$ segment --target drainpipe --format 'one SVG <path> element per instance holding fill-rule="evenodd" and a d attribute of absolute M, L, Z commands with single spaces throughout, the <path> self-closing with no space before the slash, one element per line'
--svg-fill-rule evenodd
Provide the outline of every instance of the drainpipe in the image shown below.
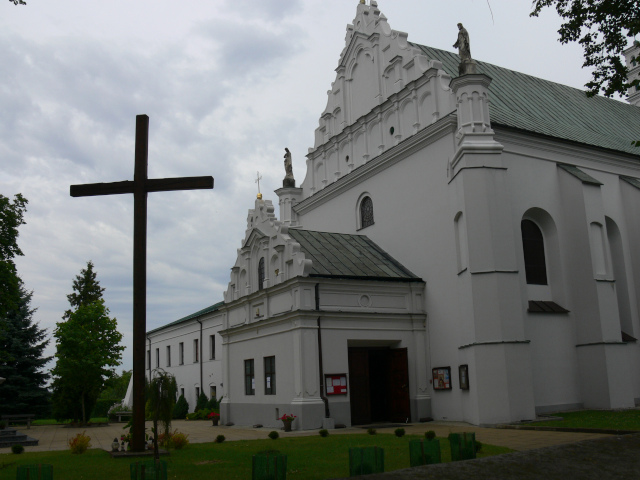
<path fill-rule="evenodd" d="M 149 364 L 148 367 L 149 382 L 151 382 L 152 378 L 151 377 L 151 339 L 148 335 L 147 338 L 149 346 L 149 352 L 147 355 L 147 359 Z"/>
<path fill-rule="evenodd" d="M 195 320 L 200 324 L 200 335 L 199 346 L 200 354 L 199 352 L 200 374 L 200 389 L 201 393 L 204 392 L 203 379 L 203 358 L 202 354 L 203 350 L 203 326 L 202 322 L 198 319 Z M 196 401 L 197 403 L 197 398 Z"/>
<path fill-rule="evenodd" d="M 317 319 L 318 333 L 318 355 L 319 365 L 320 387 L 320 396 L 324 403 L 325 407 L 325 418 L 330 418 L 330 413 L 328 399 L 325 394 L 324 389 L 323 357 L 322 356 L 322 345 L 321 330 L 320 321 L 321 317 L 319 316 Z M 318 282 L 315 286 L 315 307 L 316 311 L 320 311 L 319 286 Z"/>

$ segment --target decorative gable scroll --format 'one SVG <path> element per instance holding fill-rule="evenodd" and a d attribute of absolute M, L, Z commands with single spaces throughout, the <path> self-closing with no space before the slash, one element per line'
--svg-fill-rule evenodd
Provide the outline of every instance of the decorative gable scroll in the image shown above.
<path fill-rule="evenodd" d="M 312 268 L 312 261 L 306 258 L 299 245 L 288 233 L 289 227 L 277 219 L 274 213 L 274 206 L 270 200 L 256 199 L 254 209 L 249 210 L 247 220 L 247 227 L 241 249 L 237 249 L 237 259 L 231 270 L 231 278 L 223 299 L 228 303 L 255 292 L 261 288 L 267 288 L 298 276 L 307 276 Z"/>

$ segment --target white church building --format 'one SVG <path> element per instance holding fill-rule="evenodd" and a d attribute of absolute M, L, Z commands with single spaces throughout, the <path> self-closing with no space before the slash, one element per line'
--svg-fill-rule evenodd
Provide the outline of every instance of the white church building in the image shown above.
<path fill-rule="evenodd" d="M 346 42 L 306 162 L 306 176 L 298 187 L 288 174 L 277 194 L 280 219 L 271 200 L 259 197 L 247 215 L 247 228 L 222 301 L 147 334 L 149 376 L 157 366 L 173 374 L 193 410 L 199 392 L 221 397 L 222 424 L 280 426 L 282 414 L 296 414 L 295 429 L 434 419 L 459 420 L 479 425 L 533 419 L 540 413 L 582 408 L 625 409 L 640 403 L 640 161 L 640 149 L 630 143 L 640 138 L 640 92 L 629 92 L 629 104 L 598 96 L 588 99 L 583 91 L 478 61 L 461 76 L 459 55 L 409 42 L 407 34 L 392 29 L 374 1 L 359 3 L 353 24 L 347 26 Z M 629 63 L 639 47 L 624 52 Z M 638 67 L 630 64 L 631 75 L 640 75 Z"/>

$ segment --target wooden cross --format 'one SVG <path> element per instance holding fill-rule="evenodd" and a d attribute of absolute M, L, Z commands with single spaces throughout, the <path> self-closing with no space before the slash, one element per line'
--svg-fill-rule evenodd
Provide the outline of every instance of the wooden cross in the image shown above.
<path fill-rule="evenodd" d="M 109 183 L 101 183 L 70 186 L 70 196 L 75 197 L 120 194 L 130 193 L 134 194 L 134 240 L 133 263 L 133 408 L 132 416 L 133 423 L 131 451 L 143 451 L 145 442 L 145 411 L 144 396 L 145 374 L 146 296 L 147 193 L 152 192 L 199 189 L 212 189 L 214 180 L 212 176 L 156 179 L 148 179 L 148 145 L 149 117 L 145 115 L 136 115 L 135 161 L 134 180 Z"/>

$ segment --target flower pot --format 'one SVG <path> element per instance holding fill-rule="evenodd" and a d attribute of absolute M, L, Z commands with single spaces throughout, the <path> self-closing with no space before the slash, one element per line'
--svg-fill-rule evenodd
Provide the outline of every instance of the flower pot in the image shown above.
<path fill-rule="evenodd" d="M 284 431 L 286 432 L 290 432 L 293 421 L 294 420 L 282 420 L 284 427 Z"/>
<path fill-rule="evenodd" d="M 219 424 L 219 418 L 212 418 L 212 422 L 213 426 L 218 426 Z"/>

